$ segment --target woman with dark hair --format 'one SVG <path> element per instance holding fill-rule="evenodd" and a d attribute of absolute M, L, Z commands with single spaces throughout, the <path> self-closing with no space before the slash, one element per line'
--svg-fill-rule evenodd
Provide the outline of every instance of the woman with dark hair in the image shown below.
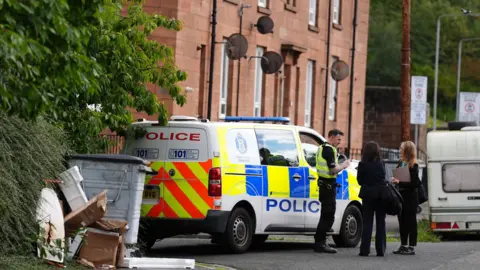
<path fill-rule="evenodd" d="M 375 246 L 377 256 L 384 256 L 386 245 L 386 234 L 385 221 L 386 215 L 385 210 L 380 200 L 381 200 L 380 196 L 382 191 L 382 187 L 385 183 L 385 171 L 383 162 L 380 157 L 380 148 L 377 142 L 371 141 L 366 144 L 362 150 L 362 158 L 358 165 L 357 178 L 358 182 L 361 187 L 359 196 L 362 200 L 363 218 L 363 230 L 359 256 L 368 256 L 370 252 L 371 239 L 373 227 L 373 219 L 374 213 L 376 218 L 376 227 Z"/>
<path fill-rule="evenodd" d="M 416 145 L 411 141 L 406 141 L 401 143 L 400 148 L 400 160 L 396 168 L 407 166 L 409 169 L 411 182 L 401 182 L 392 176 L 392 183 L 397 184 L 400 193 L 403 199 L 402 211 L 398 217 L 401 242 L 401 246 L 393 252 L 394 254 L 409 255 L 415 255 L 415 247 L 417 243 L 417 221 L 416 216 L 419 203 L 418 198 L 418 189 L 421 183 L 419 176 L 419 167 L 416 156 Z"/>

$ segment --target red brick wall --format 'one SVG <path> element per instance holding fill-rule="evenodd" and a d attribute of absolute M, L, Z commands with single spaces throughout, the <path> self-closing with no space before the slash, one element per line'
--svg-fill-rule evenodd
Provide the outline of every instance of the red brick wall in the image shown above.
<path fill-rule="evenodd" d="M 365 94 L 365 103 L 363 141 L 365 142 L 373 140 L 379 143 L 381 147 L 397 149 L 401 142 L 401 110 L 400 87 L 394 87 L 372 88 L 367 87 Z M 426 150 L 426 141 L 427 125 L 419 125 L 419 136 L 418 143 L 419 149 L 425 152 Z M 411 141 L 415 141 L 414 132 L 414 125 L 411 125 Z M 427 115 L 429 115 L 429 109 L 427 105 Z"/>
<path fill-rule="evenodd" d="M 290 83 L 285 85 L 284 105 L 285 110 L 283 114 L 299 125 L 304 125 L 304 106 L 306 82 L 306 66 L 309 59 L 316 61 L 312 108 L 312 121 L 314 129 L 323 134 L 323 108 L 325 92 L 326 53 L 328 6 L 328 0 L 319 0 L 317 11 L 317 31 L 310 31 L 308 25 L 308 12 L 309 0 L 296 0 L 296 12 L 286 10 L 284 1 L 276 0 L 269 0 L 268 9 L 257 8 L 257 0 L 218 0 L 216 41 L 221 42 L 223 38 L 239 31 L 238 3 L 251 4 L 252 8 L 244 9 L 242 33 L 249 41 L 248 56 L 256 55 L 256 45 L 281 53 L 281 44 L 290 43 L 305 49 L 291 68 Z M 147 0 L 144 6 L 147 12 L 159 12 L 170 17 L 176 17 L 184 22 L 184 29 L 177 33 L 159 29 L 152 34 L 152 38 L 174 47 L 177 65 L 188 73 L 188 79 L 181 86 L 192 88 L 192 92 L 187 92 L 187 103 L 183 108 L 173 104 L 168 95 L 156 87 L 150 87 L 168 107 L 170 114 L 207 117 L 208 73 L 209 69 L 211 28 L 210 24 L 212 0 Z M 352 133 L 352 148 L 360 148 L 362 144 L 366 66 L 368 37 L 369 0 L 358 0 L 357 38 L 355 62 Z M 341 0 L 341 25 L 331 28 L 331 53 L 351 65 L 352 25 L 354 0 Z M 255 58 L 248 61 L 242 58 L 240 78 L 239 115 L 252 116 L 255 70 Z M 350 84 L 350 77 L 344 80 L 338 83 L 337 110 L 336 121 L 327 121 L 326 130 L 336 127 L 348 133 L 348 104 Z M 265 75 L 262 110 L 264 116 L 274 116 L 277 112 L 275 100 L 279 100 L 279 78 L 274 75 Z M 215 66 L 213 80 L 212 111 L 212 120 L 219 120 L 220 67 L 222 44 L 217 44 L 215 52 Z M 236 115 L 237 75 L 237 61 L 231 61 L 228 96 L 227 115 Z M 262 15 L 269 15 L 275 23 L 274 34 L 261 35 L 253 25 Z M 299 82 L 295 81 L 299 71 Z M 290 60 L 285 58 L 285 64 Z"/>

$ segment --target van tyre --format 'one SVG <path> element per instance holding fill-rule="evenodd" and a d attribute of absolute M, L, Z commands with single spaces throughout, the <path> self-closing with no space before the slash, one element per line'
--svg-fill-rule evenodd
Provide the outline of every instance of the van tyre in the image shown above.
<path fill-rule="evenodd" d="M 232 253 L 239 254 L 244 253 L 248 250 L 252 243 L 253 229 L 253 223 L 249 213 L 243 208 L 235 208 L 232 212 L 229 218 L 224 236 L 222 240 L 222 244 L 226 249 Z"/>
<path fill-rule="evenodd" d="M 360 210 L 357 206 L 353 205 L 349 205 L 345 210 L 340 228 L 339 235 L 333 235 L 332 237 L 337 247 L 356 247 L 361 239 L 363 228 L 363 219 L 362 214 Z"/>

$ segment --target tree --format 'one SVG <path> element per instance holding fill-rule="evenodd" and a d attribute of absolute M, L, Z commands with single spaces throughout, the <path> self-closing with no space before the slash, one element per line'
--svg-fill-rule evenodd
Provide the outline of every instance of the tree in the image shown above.
<path fill-rule="evenodd" d="M 157 14 L 149 15 L 143 11 L 141 1 L 101 0 L 35 0 L 21 1 L 5 0 L 0 2 L 0 31 L 3 35 L 0 39 L 0 108 L 11 115 L 17 115 L 23 118 L 34 119 L 42 115 L 51 122 L 63 128 L 67 133 L 73 148 L 79 152 L 93 152 L 107 143 L 99 135 L 106 129 L 121 132 L 133 121 L 131 110 L 143 111 L 151 115 L 157 115 L 161 124 L 166 124 L 168 115 L 165 106 L 158 101 L 156 95 L 147 89 L 147 84 L 155 84 L 168 91 L 177 104 L 183 106 L 186 99 L 178 83 L 187 79 L 186 73 L 178 69 L 175 62 L 173 49 L 148 38 L 149 34 L 159 26 L 174 31 L 180 31 L 183 25 L 180 21 Z M 128 6 L 126 16 L 120 15 L 124 3 Z"/>
<path fill-rule="evenodd" d="M 401 12 L 401 2 L 394 0 L 372 0 L 370 9 L 369 42 L 367 70 L 367 85 L 400 86 L 400 78 Z M 478 1 L 464 0 L 424 0 L 420 1 L 412 1 L 411 36 L 412 75 L 419 75 L 428 76 L 428 101 L 432 104 L 433 98 L 436 31 L 436 22 L 439 15 L 444 14 L 456 13 L 461 14 L 460 8 L 466 8 L 476 12 L 480 12 L 480 5 Z M 453 120 L 455 116 L 456 82 L 458 43 L 463 37 L 480 37 L 480 18 L 466 17 L 450 17 L 442 19 L 441 29 L 438 94 L 438 116 L 442 119 Z M 462 62 L 462 91 L 472 91 L 480 92 L 478 77 L 468 74 L 480 74 L 479 65 L 470 64 L 480 57 L 479 43 L 468 42 L 464 44 Z"/>

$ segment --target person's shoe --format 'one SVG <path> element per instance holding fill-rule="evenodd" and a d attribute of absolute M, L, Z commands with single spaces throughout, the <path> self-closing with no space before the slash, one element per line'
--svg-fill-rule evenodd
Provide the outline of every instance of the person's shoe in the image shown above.
<path fill-rule="evenodd" d="M 357 255 L 364 257 L 368 257 L 369 255 L 370 254 L 362 253 L 361 252 Z"/>
<path fill-rule="evenodd" d="M 314 247 L 314 252 L 321 253 L 328 253 L 332 254 L 337 253 L 337 250 L 329 246 L 328 244 L 324 243 L 316 243 Z"/>
<path fill-rule="evenodd" d="M 415 251 L 414 246 L 408 246 L 407 249 L 407 251 L 405 255 L 415 255 Z"/>
<path fill-rule="evenodd" d="M 402 254 L 406 249 L 407 251 L 407 247 L 402 245 L 401 246 L 397 248 L 397 249 L 393 251 L 393 254 Z"/>

